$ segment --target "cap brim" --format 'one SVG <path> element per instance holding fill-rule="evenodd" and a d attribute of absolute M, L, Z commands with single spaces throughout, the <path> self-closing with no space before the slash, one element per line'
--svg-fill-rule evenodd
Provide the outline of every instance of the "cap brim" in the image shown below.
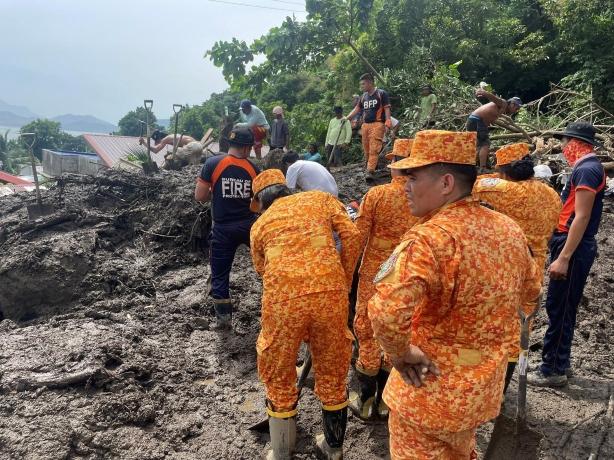
<path fill-rule="evenodd" d="M 557 133 L 552 136 L 559 140 L 565 137 L 577 139 L 590 144 L 594 146 L 598 146 L 602 148 L 603 144 L 596 140 L 587 138 L 584 137 L 571 134 L 565 134 L 567 133 L 559 134 Z"/>
<path fill-rule="evenodd" d="M 436 163 L 437 161 L 409 157 L 392 163 L 387 167 L 391 169 L 402 170 L 419 168 L 421 167 Z"/>

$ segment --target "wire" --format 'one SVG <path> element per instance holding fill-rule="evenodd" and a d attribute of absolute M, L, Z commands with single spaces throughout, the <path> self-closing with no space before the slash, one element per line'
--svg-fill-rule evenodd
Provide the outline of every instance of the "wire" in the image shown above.
<path fill-rule="evenodd" d="M 290 9 L 273 7 L 269 6 L 250 4 L 238 2 L 223 0 L 208 0 L 211 2 L 221 3 L 226 4 L 238 6 L 244 6 L 263 9 L 283 11 L 299 13 L 304 13 L 307 11 L 301 10 L 294 10 Z"/>
<path fill-rule="evenodd" d="M 304 3 L 302 2 L 296 2 L 284 0 L 271 0 L 271 1 L 280 3 L 297 5 L 302 6 L 304 6 Z"/>

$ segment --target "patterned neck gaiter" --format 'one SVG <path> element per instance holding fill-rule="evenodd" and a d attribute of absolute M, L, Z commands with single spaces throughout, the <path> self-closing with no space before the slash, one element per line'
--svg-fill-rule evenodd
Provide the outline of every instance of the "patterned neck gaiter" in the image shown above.
<path fill-rule="evenodd" d="M 572 138 L 563 150 L 563 154 L 569 165 L 573 167 L 578 160 L 585 156 L 593 151 L 593 146 L 586 142 L 582 141 L 578 139 Z"/>

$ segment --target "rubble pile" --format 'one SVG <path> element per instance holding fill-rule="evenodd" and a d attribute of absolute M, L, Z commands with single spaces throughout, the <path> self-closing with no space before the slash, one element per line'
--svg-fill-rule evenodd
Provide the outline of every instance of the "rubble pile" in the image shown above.
<path fill-rule="evenodd" d="M 194 182 L 199 167 L 190 166 L 178 171 L 164 171 L 152 176 L 111 170 L 95 177 L 66 175 L 57 186 L 43 193 L 43 201 L 56 207 L 54 214 L 29 222 L 23 195 L 0 198 L 0 390 L 0 458 L 173 459 L 261 458 L 269 437 L 247 430 L 264 415 L 264 394 L 257 377 L 255 344 L 259 329 L 261 283 L 253 269 L 248 248 L 239 248 L 231 277 L 231 291 L 236 308 L 233 334 L 221 335 L 208 327 L 213 308 L 207 297 L 208 268 L 206 242 L 210 219 L 209 207 L 193 201 Z M 614 457 L 614 434 L 603 430 L 609 395 L 613 390 L 611 317 L 614 313 L 614 208 L 608 200 L 598 240 L 600 253 L 592 272 L 579 313 L 572 359 L 574 376 L 563 390 L 529 388 L 528 423 L 544 435 L 539 447 L 540 458 L 583 458 L 598 449 L 600 458 Z M 388 443 L 385 425 L 363 425 L 353 418 L 349 419 L 344 456 L 348 460 L 385 458 Z M 296 459 L 315 458 L 313 436 L 321 430 L 321 409 L 312 391 L 314 378 L 309 378 L 299 405 Z M 344 203 L 359 199 L 367 191 L 362 165 L 351 165 L 333 171 Z M 543 308 L 535 324 L 531 365 L 536 365 L 546 320 Z M 516 392 L 513 381 L 503 411 L 514 417 Z M 484 452 L 492 427 L 485 426 L 478 432 L 479 451 Z M 387 181 L 384 171 L 379 181 Z"/>

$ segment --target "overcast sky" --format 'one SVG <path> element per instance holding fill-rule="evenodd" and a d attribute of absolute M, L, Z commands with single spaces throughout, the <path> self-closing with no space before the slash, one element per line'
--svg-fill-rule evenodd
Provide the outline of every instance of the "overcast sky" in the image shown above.
<path fill-rule="evenodd" d="M 145 98 L 154 99 L 154 113 L 160 118 L 167 118 L 172 111 L 172 103 L 200 104 L 213 92 L 219 92 L 227 86 L 220 70 L 202 56 L 217 40 L 229 40 L 234 37 L 248 42 L 263 35 L 272 27 L 278 25 L 290 14 L 304 20 L 305 13 L 246 7 L 201 0 L 0 0 L 0 47 L 2 62 L 0 69 L 0 99 L 14 105 L 23 105 L 39 115 L 49 117 L 68 113 L 93 115 L 115 124 L 126 113 L 142 103 Z M 226 0 L 237 3 L 249 3 L 273 8 L 304 9 L 302 0 Z"/>

